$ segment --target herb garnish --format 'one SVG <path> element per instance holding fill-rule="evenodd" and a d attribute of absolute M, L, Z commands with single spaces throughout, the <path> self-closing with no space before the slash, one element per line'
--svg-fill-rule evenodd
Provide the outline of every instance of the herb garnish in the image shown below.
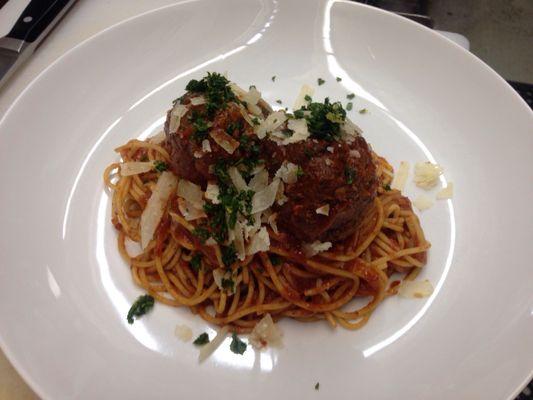
<path fill-rule="evenodd" d="M 314 390 L 319 390 L 320 384 L 321 383 L 317 382 L 314 387 L 316 389 Z"/>
<path fill-rule="evenodd" d="M 237 334 L 233 332 L 232 337 L 232 341 L 230 345 L 230 349 L 233 353 L 242 355 L 246 350 L 247 348 L 247 344 L 238 338 Z"/>
<path fill-rule="evenodd" d="M 354 180 L 356 172 L 355 169 L 354 169 L 350 167 L 346 167 L 344 173 L 345 173 L 346 181 L 348 184 L 352 184 Z"/>
<path fill-rule="evenodd" d="M 229 86 L 229 80 L 219 73 L 210 73 L 209 71 L 207 75 L 199 81 L 194 79 L 189 82 L 186 87 L 186 90 L 190 92 L 203 93 L 206 98 L 206 108 L 208 116 L 212 116 L 214 112 L 220 109 L 224 109 L 229 101 L 239 101 Z"/>
<path fill-rule="evenodd" d="M 149 295 L 140 295 L 137 299 L 133 304 L 128 312 L 127 316 L 127 320 L 129 324 L 134 324 L 134 317 L 139 317 L 147 313 L 153 308 L 154 304 L 154 298 Z"/>
<path fill-rule="evenodd" d="M 336 77 L 336 81 L 338 82 L 342 81 L 342 78 L 338 77 Z"/>
<path fill-rule="evenodd" d="M 312 98 L 311 96 L 306 94 L 304 97 L 304 100 L 307 102 L 312 102 Z"/>
<path fill-rule="evenodd" d="M 229 267 L 230 266 L 237 260 L 237 256 L 235 247 L 233 243 L 228 246 L 221 246 L 222 260 L 225 266 Z M 233 282 L 231 279 L 231 285 L 233 288 Z M 222 282 L 222 286 L 224 287 L 224 282 Z"/>
<path fill-rule="evenodd" d="M 282 104 L 282 100 L 278 99 L 277 98 L 276 103 L 281 105 Z"/>
<path fill-rule="evenodd" d="M 391 190 L 391 188 L 390 184 L 387 184 L 383 186 L 384 190 L 389 191 Z"/>
<path fill-rule="evenodd" d="M 305 118 L 307 121 L 308 129 L 311 134 L 311 137 L 328 141 L 332 141 L 338 139 L 340 136 L 340 126 L 345 120 L 346 116 L 346 112 L 343 108 L 341 103 L 339 102 L 330 103 L 329 98 L 325 98 L 324 103 L 312 102 L 295 111 L 294 114 L 295 118 Z M 310 111 L 308 115 L 304 115 L 304 111 Z"/>
<path fill-rule="evenodd" d="M 208 335 L 205 331 L 204 333 L 200 334 L 193 342 L 194 345 L 198 346 L 202 346 L 208 343 L 209 343 L 210 340 Z"/>
<path fill-rule="evenodd" d="M 281 264 L 282 262 L 281 258 L 277 255 L 275 254 L 271 254 L 270 256 L 269 254 L 270 261 L 272 265 L 276 266 Z"/>
<path fill-rule="evenodd" d="M 346 110 L 349 111 L 351 111 L 353 107 L 353 103 L 352 102 L 348 102 L 346 106 Z"/>
<path fill-rule="evenodd" d="M 275 75 L 271 77 L 272 82 L 274 82 L 276 80 L 276 76 Z"/>
<path fill-rule="evenodd" d="M 155 160 L 157 161 L 154 161 L 154 169 L 159 172 L 162 172 L 168 169 L 168 165 L 163 161 L 159 160 Z"/>
<path fill-rule="evenodd" d="M 299 178 L 303 176 L 304 174 L 304 172 L 301 166 L 298 165 L 297 168 L 296 174 L 297 178 Z"/>
<path fill-rule="evenodd" d="M 360 112 L 359 113 L 361 114 L 365 114 L 369 111 L 365 108 L 362 109 L 358 111 Z"/>
<path fill-rule="evenodd" d="M 325 83 L 325 80 L 321 78 L 319 78 L 318 77 L 317 82 L 319 86 Z"/>
<path fill-rule="evenodd" d="M 197 237 L 198 237 L 201 242 L 204 243 L 210 237 L 210 233 L 206 227 L 204 226 L 198 226 L 196 227 L 195 227 L 192 233 Z"/>
<path fill-rule="evenodd" d="M 198 272 L 200 270 L 201 266 L 201 261 L 202 257 L 201 253 L 197 252 L 191 257 L 190 264 L 194 271 Z"/>
<path fill-rule="evenodd" d="M 347 99 L 351 100 L 355 98 L 355 94 L 354 93 L 350 93 L 352 94 L 348 94 L 347 97 L 346 95 Z"/>

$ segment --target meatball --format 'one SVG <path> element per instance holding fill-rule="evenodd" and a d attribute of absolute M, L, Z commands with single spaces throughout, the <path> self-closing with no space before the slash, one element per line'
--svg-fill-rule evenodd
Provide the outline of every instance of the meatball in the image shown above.
<path fill-rule="evenodd" d="M 272 141 L 264 141 L 263 151 L 269 171 L 274 173 L 285 160 L 298 165 L 303 173 L 295 183 L 285 185 L 285 191 L 288 201 L 278 208 L 278 217 L 277 222 L 279 229 L 304 242 L 323 241 L 338 241 L 346 238 L 355 232 L 364 215 L 371 206 L 376 195 L 378 183 L 376 175 L 376 167 L 368 145 L 362 136 L 356 136 L 352 142 L 338 141 L 331 142 L 313 139 L 280 147 Z M 324 207 L 329 212 L 317 213 L 317 209 Z"/>
<path fill-rule="evenodd" d="M 166 145 L 171 154 L 171 168 L 178 176 L 200 185 L 204 190 L 208 181 L 216 180 L 212 167 L 219 162 L 233 163 L 253 157 L 261 159 L 272 178 L 285 161 L 299 165 L 301 173 L 296 182 L 285 185 L 286 202 L 281 205 L 275 203 L 272 210 L 278 213 L 277 224 L 279 229 L 299 242 L 328 241 L 334 242 L 344 239 L 355 232 L 376 196 L 378 183 L 371 150 L 362 136 L 353 136 L 350 141 L 340 140 L 310 139 L 285 146 L 267 138 L 261 140 L 255 135 L 253 127 L 247 122 L 241 112 L 241 106 L 234 102 L 230 102 L 207 118 L 206 105 L 191 105 L 190 100 L 195 94 L 188 93 L 179 100 L 189 108 L 182 118 L 177 132 L 170 132 L 170 110 L 164 127 L 167 137 Z M 206 132 L 212 133 L 222 131 L 241 143 L 232 155 L 214 142 Z M 203 151 L 202 143 L 205 139 L 209 141 L 210 151 Z M 261 107 L 264 115 L 271 111 L 266 107 Z M 205 122 L 207 126 L 199 130 L 197 125 Z M 328 212 L 316 213 L 321 207 Z"/>

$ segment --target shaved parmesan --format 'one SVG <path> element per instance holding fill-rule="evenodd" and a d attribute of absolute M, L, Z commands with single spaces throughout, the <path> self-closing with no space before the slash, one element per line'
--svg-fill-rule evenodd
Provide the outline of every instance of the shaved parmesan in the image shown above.
<path fill-rule="evenodd" d="M 439 200 L 447 199 L 451 199 L 453 196 L 453 191 L 454 187 L 452 182 L 448 182 L 447 186 L 441 190 L 437 193 L 436 198 Z"/>
<path fill-rule="evenodd" d="M 430 296 L 433 292 L 433 286 L 430 281 L 426 279 L 422 281 L 410 281 L 404 280 L 398 287 L 398 296 L 406 298 L 422 298 Z"/>
<path fill-rule="evenodd" d="M 159 144 L 163 142 L 165 140 L 166 136 L 164 131 L 160 131 L 155 135 L 149 138 L 149 142 L 155 144 Z"/>
<path fill-rule="evenodd" d="M 252 198 L 252 214 L 260 212 L 272 206 L 272 205 L 276 199 L 276 195 L 280 183 L 280 179 L 274 179 L 273 182 L 262 190 L 255 193 Z"/>
<path fill-rule="evenodd" d="M 275 199 L 277 204 L 281 206 L 282 205 L 288 201 L 288 199 L 284 192 L 284 185 L 283 181 L 280 181 L 280 182 L 277 193 L 276 192 L 276 197 Z"/>
<path fill-rule="evenodd" d="M 133 258 L 143 253 L 143 250 L 138 242 L 134 241 L 128 237 L 126 235 L 124 242 L 124 246 L 128 255 Z"/>
<path fill-rule="evenodd" d="M 208 139 L 204 139 L 202 142 L 202 150 L 204 153 L 208 153 L 212 151 L 209 140 Z"/>
<path fill-rule="evenodd" d="M 198 96 L 190 99 L 190 101 L 191 105 L 195 106 L 205 104 L 206 102 L 206 100 L 204 96 Z"/>
<path fill-rule="evenodd" d="M 243 178 L 241 174 L 236 167 L 231 167 L 228 169 L 228 173 L 235 188 L 240 191 L 244 190 L 248 190 L 248 186 Z"/>
<path fill-rule="evenodd" d="M 433 201 L 427 196 L 422 194 L 417 197 L 413 202 L 413 204 L 418 210 L 422 211 L 428 209 L 434 205 Z"/>
<path fill-rule="evenodd" d="M 218 198 L 220 192 L 219 190 L 219 186 L 215 184 L 209 183 L 208 183 L 206 188 L 205 195 L 204 193 L 206 199 L 210 200 L 213 204 L 219 204 L 220 200 Z"/>
<path fill-rule="evenodd" d="M 330 208 L 329 204 L 327 204 L 325 205 L 320 207 L 316 209 L 316 213 L 319 214 L 328 216 L 329 214 Z"/>
<path fill-rule="evenodd" d="M 361 156 L 360 152 L 358 150 L 354 149 L 352 150 L 350 150 L 349 153 L 350 156 L 356 158 L 360 158 Z"/>
<path fill-rule="evenodd" d="M 323 242 L 315 241 L 312 243 L 306 243 L 302 245 L 302 248 L 304 253 L 306 257 L 310 258 L 319 253 L 327 250 L 332 247 L 332 243 L 330 242 Z"/>
<path fill-rule="evenodd" d="M 255 125 L 252 120 L 246 109 L 244 107 L 240 106 L 239 109 L 239 111 L 242 116 L 245 120 L 250 126 L 255 127 Z"/>
<path fill-rule="evenodd" d="M 252 255 L 258 252 L 264 252 L 269 250 L 270 246 L 270 240 L 267 229 L 265 227 L 261 227 L 257 233 L 253 236 L 246 250 L 246 255 Z"/>
<path fill-rule="evenodd" d="M 234 243 L 238 259 L 242 262 L 244 260 L 246 255 L 245 252 L 245 246 L 243 234 L 243 228 L 242 224 L 238 221 L 237 221 L 233 230 L 234 232 L 234 239 L 233 243 Z"/>
<path fill-rule="evenodd" d="M 290 162 L 284 161 L 280 168 L 279 168 L 275 174 L 275 177 L 280 178 L 284 182 L 290 184 L 295 183 L 297 180 L 298 169 L 298 165 L 294 164 Z"/>
<path fill-rule="evenodd" d="M 135 175 L 148 172 L 152 170 L 154 166 L 154 161 L 149 161 L 145 162 L 125 162 L 120 164 L 120 176 L 128 176 Z"/>
<path fill-rule="evenodd" d="M 331 159 L 327 158 L 325 159 L 325 163 L 327 166 L 331 166 L 333 163 Z"/>
<path fill-rule="evenodd" d="M 187 113 L 188 109 L 185 105 L 180 104 L 176 103 L 170 114 L 169 129 L 169 133 L 174 133 L 178 130 L 180 126 L 181 118 Z"/>
<path fill-rule="evenodd" d="M 306 105 L 307 101 L 305 99 L 306 95 L 312 97 L 314 93 L 314 88 L 306 84 L 303 84 L 297 97 L 293 105 L 293 110 L 297 110 Z"/>
<path fill-rule="evenodd" d="M 193 333 L 190 327 L 189 327 L 185 325 L 177 325 L 175 328 L 175 334 L 181 341 L 186 342 L 190 341 L 192 339 Z"/>
<path fill-rule="evenodd" d="M 325 149 L 329 152 L 332 153 L 334 152 L 334 148 L 331 146 L 329 146 Z"/>
<path fill-rule="evenodd" d="M 256 135 L 261 139 L 265 138 L 267 134 L 272 132 L 281 126 L 287 119 L 286 114 L 282 111 L 277 111 L 269 114 L 267 118 L 256 127 Z"/>
<path fill-rule="evenodd" d="M 414 180 L 415 184 L 419 187 L 427 190 L 433 188 L 438 182 L 438 178 L 443 172 L 443 168 L 437 164 L 433 164 L 428 162 L 415 163 L 414 174 Z"/>
<path fill-rule="evenodd" d="M 345 123 L 342 123 L 340 127 L 341 131 L 344 135 L 345 136 L 349 136 L 353 137 L 361 135 L 363 132 L 363 130 L 349 119 L 347 117 L 344 122 Z"/>
<path fill-rule="evenodd" d="M 143 250 L 146 248 L 152 239 L 156 229 L 160 222 L 165 207 L 169 197 L 176 189 L 178 181 L 176 177 L 169 171 L 163 171 L 160 176 L 141 216 L 140 226 L 141 238 L 141 246 Z"/>
<path fill-rule="evenodd" d="M 287 124 L 289 130 L 293 131 L 292 136 L 285 138 L 281 144 L 285 145 L 305 140 L 309 137 L 309 133 L 306 119 L 302 118 L 303 119 L 290 119 Z"/>
<path fill-rule="evenodd" d="M 222 343 L 225 339 L 229 331 L 229 327 L 224 325 L 218 332 L 215 338 L 200 348 L 199 356 L 198 360 L 200 364 L 207 359 Z"/>
<path fill-rule="evenodd" d="M 270 314 L 268 312 L 255 326 L 252 331 L 249 337 L 249 340 L 253 347 L 257 349 L 262 349 L 268 346 L 275 346 L 282 347 L 282 334 L 275 324 Z"/>
<path fill-rule="evenodd" d="M 197 207 L 196 205 L 180 197 L 178 199 L 178 208 L 180 212 L 187 221 L 190 221 L 198 219 L 207 217 L 207 216 L 201 207 Z"/>
<path fill-rule="evenodd" d="M 258 192 L 262 190 L 268 185 L 268 181 L 269 175 L 267 170 L 263 169 L 253 176 L 248 185 L 248 187 L 252 190 L 256 192 Z"/>
<path fill-rule="evenodd" d="M 203 192 L 199 186 L 191 182 L 184 179 L 181 179 L 178 184 L 177 194 L 195 206 L 200 208 L 204 205 L 203 196 Z"/>
<path fill-rule="evenodd" d="M 232 154 L 239 147 L 240 143 L 231 136 L 225 132 L 221 130 L 212 130 L 208 133 L 218 145 L 224 149 L 227 153 Z"/>
<path fill-rule="evenodd" d="M 277 213 L 273 213 L 268 217 L 267 222 L 270 226 L 272 229 L 274 233 L 278 234 L 279 232 L 277 226 L 277 222 L 276 222 L 278 214 Z"/>
<path fill-rule="evenodd" d="M 404 161 L 402 161 L 398 169 L 397 173 L 396 173 L 392 182 L 391 187 L 392 189 L 396 189 L 400 191 L 402 191 L 404 188 L 408 178 L 410 166 L 408 162 Z"/>
<path fill-rule="evenodd" d="M 234 93 L 238 99 L 245 103 L 247 108 L 252 114 L 257 115 L 261 115 L 261 109 L 256 105 L 261 99 L 261 93 L 253 86 L 251 86 L 249 91 L 244 90 L 236 84 L 232 82 L 229 85 L 230 88 Z"/>
<path fill-rule="evenodd" d="M 244 235 L 245 240 L 250 240 L 257 232 L 260 229 L 261 225 L 260 213 L 252 214 L 254 223 L 250 225 L 246 223 L 243 227 Z"/>

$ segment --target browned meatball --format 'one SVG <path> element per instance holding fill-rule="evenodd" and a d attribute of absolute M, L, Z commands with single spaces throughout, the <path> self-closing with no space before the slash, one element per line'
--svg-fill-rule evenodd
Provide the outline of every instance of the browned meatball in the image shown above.
<path fill-rule="evenodd" d="M 345 238 L 355 232 L 365 213 L 371 205 L 376 195 L 377 187 L 376 169 L 370 149 L 363 137 L 359 136 L 350 143 L 342 141 L 331 142 L 313 139 L 280 147 L 272 141 L 265 141 L 263 147 L 269 170 L 274 173 L 284 160 L 299 165 L 303 173 L 296 182 L 285 186 L 285 191 L 288 201 L 279 208 L 278 227 L 303 242 L 324 241 L 337 241 Z M 318 214 L 315 210 L 329 204 L 329 215 Z"/>

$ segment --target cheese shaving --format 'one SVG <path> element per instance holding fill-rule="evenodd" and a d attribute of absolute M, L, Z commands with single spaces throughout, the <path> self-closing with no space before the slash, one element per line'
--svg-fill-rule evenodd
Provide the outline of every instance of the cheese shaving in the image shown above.
<path fill-rule="evenodd" d="M 154 167 L 154 161 L 148 161 L 146 162 L 125 162 L 120 164 L 120 176 L 129 176 L 144 173 L 151 171 Z"/>
<path fill-rule="evenodd" d="M 391 188 L 396 190 L 403 191 L 404 188 L 408 178 L 410 165 L 407 161 L 401 161 L 400 165 L 396 174 L 395 175 L 391 185 Z"/>
<path fill-rule="evenodd" d="M 210 183 L 208 183 L 204 195 L 206 199 L 211 201 L 214 204 L 218 204 L 221 202 L 218 198 L 220 192 L 219 187 L 218 185 Z"/>
<path fill-rule="evenodd" d="M 421 298 L 428 297 L 434 292 L 433 286 L 429 280 L 426 279 L 422 281 L 408 281 L 406 280 L 402 281 L 398 287 L 398 296 L 405 298 Z"/>
<path fill-rule="evenodd" d="M 422 211 L 428 209 L 432 207 L 434 203 L 429 197 L 423 194 L 417 197 L 413 202 L 413 204 L 418 210 Z"/>
<path fill-rule="evenodd" d="M 204 139 L 202 142 L 202 150 L 205 154 L 206 153 L 212 152 L 212 151 L 209 140 L 208 139 Z"/>
<path fill-rule="evenodd" d="M 298 176 L 298 165 L 290 162 L 284 161 L 280 168 L 275 172 L 275 177 L 280 178 L 284 182 L 289 184 L 296 183 Z"/>
<path fill-rule="evenodd" d="M 293 106 L 293 110 L 297 110 L 306 105 L 308 103 L 305 99 L 306 95 L 312 97 L 314 94 L 314 88 L 306 84 L 303 84 L 297 97 L 294 102 Z"/>
<path fill-rule="evenodd" d="M 262 139 L 266 137 L 267 133 L 271 133 L 281 126 L 287 119 L 286 114 L 282 111 L 278 111 L 272 113 L 268 115 L 268 117 L 257 126 L 255 127 L 255 131 L 258 138 Z"/>
<path fill-rule="evenodd" d="M 255 254 L 259 252 L 264 252 L 269 250 L 270 246 L 270 240 L 267 229 L 265 227 L 261 227 L 257 233 L 253 236 L 246 250 L 246 255 L 251 255 Z"/>
<path fill-rule="evenodd" d="M 208 133 L 218 145 L 224 149 L 227 153 L 232 154 L 239 147 L 240 143 L 231 136 L 225 132 L 221 130 L 212 130 Z"/>
<path fill-rule="evenodd" d="M 148 245 L 152 239 L 156 229 L 159 224 L 169 197 L 176 189 L 178 182 L 176 177 L 170 171 L 164 171 L 160 176 L 141 216 L 140 224 L 141 242 L 141 248 L 144 250 Z"/>
<path fill-rule="evenodd" d="M 185 325 L 177 325 L 175 328 L 175 336 L 179 338 L 181 341 L 186 342 L 190 341 L 192 339 L 193 333 L 190 327 L 189 327 Z"/>
<path fill-rule="evenodd" d="M 316 209 L 316 213 L 319 214 L 328 216 L 329 214 L 330 208 L 329 204 L 326 204 Z"/>
<path fill-rule="evenodd" d="M 452 182 L 448 182 L 447 186 L 439 191 L 436 196 L 436 198 L 439 200 L 450 199 L 453 197 L 454 186 Z"/>
<path fill-rule="evenodd" d="M 276 199 L 276 196 L 280 182 L 280 179 L 274 179 L 272 183 L 262 190 L 255 193 L 252 198 L 252 214 L 254 214 L 263 211 L 272 206 L 272 205 Z"/>
<path fill-rule="evenodd" d="M 174 133 L 178 130 L 180 126 L 181 118 L 187 113 L 188 109 L 185 105 L 180 104 L 176 103 L 170 114 L 169 131 L 170 133 Z"/>
<path fill-rule="evenodd" d="M 177 194 L 181 197 L 189 202 L 198 208 L 202 208 L 204 203 L 203 198 L 203 192 L 199 186 L 191 182 L 184 179 L 181 179 L 178 184 Z"/>
<path fill-rule="evenodd" d="M 206 100 L 204 96 L 198 96 L 190 99 L 190 101 L 191 105 L 195 106 L 205 104 L 206 102 Z"/>
<path fill-rule="evenodd" d="M 415 164 L 414 173 L 414 181 L 417 186 L 423 189 L 428 190 L 432 188 L 437 185 L 439 177 L 443 172 L 443 168 L 437 164 L 433 164 L 429 162 L 421 162 Z"/>
<path fill-rule="evenodd" d="M 240 191 L 244 190 L 248 190 L 248 186 L 243 178 L 241 174 L 236 167 L 231 167 L 228 169 L 228 173 L 235 188 Z"/>
<path fill-rule="evenodd" d="M 332 243 L 330 242 L 323 242 L 315 241 L 312 243 L 306 243 L 302 245 L 302 248 L 304 253 L 306 257 L 310 258 L 319 253 L 327 250 L 332 247 Z"/>
<path fill-rule="evenodd" d="M 262 349 L 268 346 L 282 347 L 282 334 L 281 332 L 274 322 L 270 314 L 268 312 L 255 326 L 252 331 L 249 337 L 249 340 L 253 347 L 257 349 Z"/>
<path fill-rule="evenodd" d="M 215 337 L 208 343 L 202 346 L 200 349 L 198 360 L 200 364 L 207 359 L 224 341 L 229 331 L 229 327 L 226 325 L 220 329 Z"/>

